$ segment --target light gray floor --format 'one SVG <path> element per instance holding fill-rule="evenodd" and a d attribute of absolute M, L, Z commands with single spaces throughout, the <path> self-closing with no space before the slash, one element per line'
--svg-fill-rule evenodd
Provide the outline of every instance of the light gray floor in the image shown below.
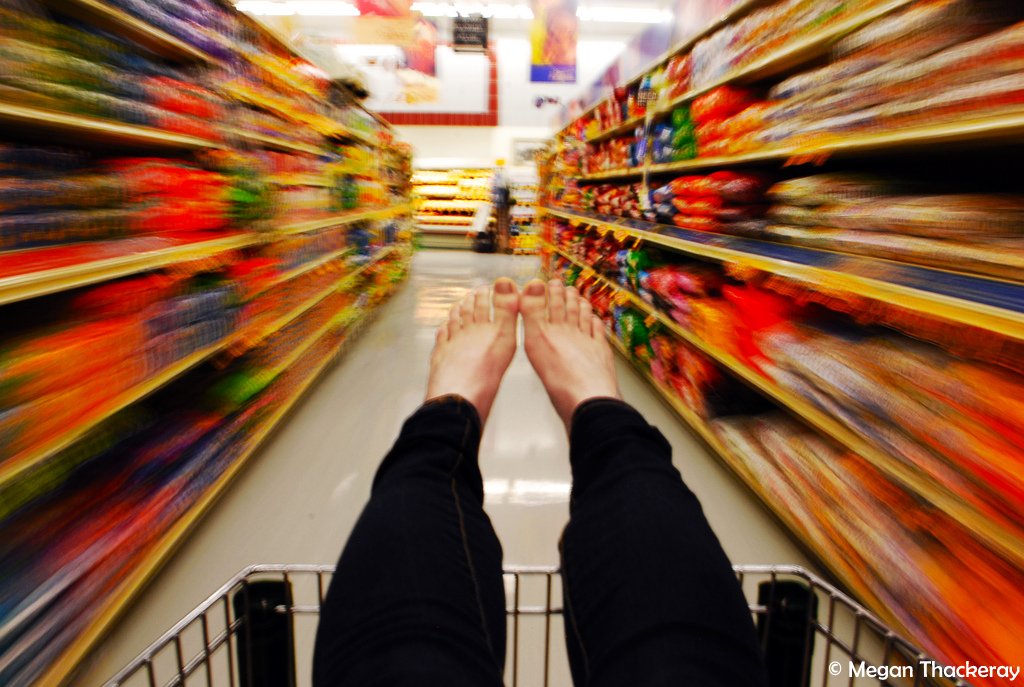
<path fill-rule="evenodd" d="M 403 421 L 421 402 L 434 329 L 466 290 L 506 274 L 522 284 L 538 272 L 536 258 L 480 255 L 467 252 L 423 251 L 415 256 L 411 278 L 339 365 L 323 378 L 146 591 L 92 658 L 77 685 L 97 686 L 240 569 L 251 563 L 333 563 L 366 499 L 376 466 L 394 439 Z M 483 438 L 481 451 L 488 510 L 504 546 L 506 564 L 551 565 L 557 563 L 556 543 L 567 518 L 569 478 L 566 435 L 525 355 L 519 350 L 499 393 Z M 734 563 L 808 563 L 807 559 L 745 489 L 703 447 L 645 383 L 620 361 L 621 385 L 624 397 L 667 435 L 684 478 L 700 498 L 711 523 Z"/>

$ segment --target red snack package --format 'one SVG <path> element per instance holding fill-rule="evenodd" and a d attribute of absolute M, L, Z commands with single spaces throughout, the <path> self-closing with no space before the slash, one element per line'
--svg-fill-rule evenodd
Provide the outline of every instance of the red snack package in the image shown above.
<path fill-rule="evenodd" d="M 690 107 L 693 120 L 699 125 L 715 120 L 725 119 L 743 110 L 753 104 L 755 100 L 750 90 L 726 85 L 717 88 L 695 99 Z"/>
<path fill-rule="evenodd" d="M 718 231 L 719 227 L 718 223 L 713 219 L 709 217 L 697 217 L 680 214 L 675 216 L 672 221 L 677 226 L 686 229 L 709 232 L 714 232 Z"/>

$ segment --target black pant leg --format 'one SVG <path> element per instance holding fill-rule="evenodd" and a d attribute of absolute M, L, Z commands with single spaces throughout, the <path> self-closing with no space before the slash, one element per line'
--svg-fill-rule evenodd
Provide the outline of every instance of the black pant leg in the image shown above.
<path fill-rule="evenodd" d="M 317 634 L 314 662 L 314 684 L 320 687 L 434 685 L 483 687 L 502 684 L 505 649 L 505 601 L 502 577 L 502 549 L 483 506 L 483 485 L 476 458 L 481 429 L 477 411 L 462 399 L 454 397 L 425 404 L 406 421 L 400 436 L 376 474 L 370 499 L 348 540 L 327 593 Z"/>
<path fill-rule="evenodd" d="M 626 403 L 601 398 L 581 405 L 574 415 L 571 432 L 571 460 L 574 484 L 570 506 L 570 521 L 561 540 L 568 646 L 576 687 L 622 686 L 761 687 L 767 683 L 752 619 L 730 563 L 703 514 L 701 506 L 671 463 L 671 447 L 661 434 Z"/>

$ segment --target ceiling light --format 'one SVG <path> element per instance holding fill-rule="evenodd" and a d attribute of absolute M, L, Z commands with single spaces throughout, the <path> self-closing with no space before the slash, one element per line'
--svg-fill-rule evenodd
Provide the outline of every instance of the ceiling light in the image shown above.
<path fill-rule="evenodd" d="M 583 21 L 618 23 L 646 23 L 651 24 L 666 23 L 671 21 L 673 15 L 670 11 L 651 8 L 597 7 L 590 7 L 580 6 L 577 11 L 577 16 Z"/>
<path fill-rule="evenodd" d="M 337 2 L 333 0 L 243 0 L 235 5 L 237 10 L 253 15 L 274 16 L 289 16 L 293 15 L 308 16 L 344 16 L 355 17 L 361 14 L 354 4 L 346 2 Z"/>
<path fill-rule="evenodd" d="M 331 0 L 242 0 L 236 4 L 236 9 L 253 15 L 282 16 L 298 15 L 305 16 L 360 16 L 357 8 L 353 3 Z M 451 17 L 477 15 L 497 19 L 534 19 L 530 4 L 522 3 L 495 2 L 491 3 L 477 1 L 473 2 L 414 2 L 410 9 L 427 17 Z M 669 22 L 673 18 L 670 11 L 651 8 L 619 7 L 594 7 L 580 6 L 576 13 L 581 21 L 612 23 L 644 23 L 653 24 Z"/>

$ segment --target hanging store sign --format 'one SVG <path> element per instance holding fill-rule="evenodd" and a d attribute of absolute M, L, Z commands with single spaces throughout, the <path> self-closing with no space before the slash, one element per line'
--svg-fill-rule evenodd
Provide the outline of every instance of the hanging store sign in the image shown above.
<path fill-rule="evenodd" d="M 457 52 L 485 52 L 488 47 L 488 19 L 481 16 L 472 16 L 468 17 L 455 17 L 453 23 L 453 32 L 452 47 Z"/>
<path fill-rule="evenodd" d="M 558 83 L 576 83 L 576 56 L 579 22 L 577 15 L 578 0 L 533 0 L 532 9 L 534 17 L 530 30 L 531 50 L 531 82 Z"/>

